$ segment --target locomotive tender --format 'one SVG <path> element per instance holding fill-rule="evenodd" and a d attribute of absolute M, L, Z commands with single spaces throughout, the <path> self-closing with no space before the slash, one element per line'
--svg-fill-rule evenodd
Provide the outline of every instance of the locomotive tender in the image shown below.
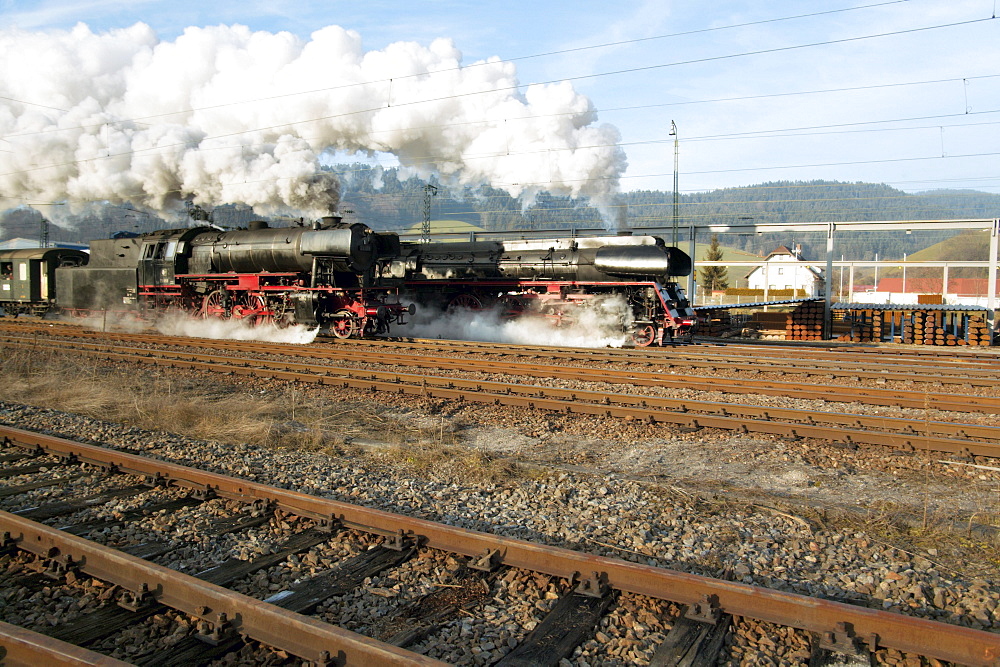
<path fill-rule="evenodd" d="M 203 318 L 239 319 L 252 324 L 298 324 L 328 328 L 335 336 L 346 338 L 388 333 L 392 323 L 403 324 L 415 306 L 405 306 L 400 298 L 442 310 L 497 308 L 505 318 L 526 315 L 545 317 L 557 325 L 575 319 L 581 310 L 609 298 L 622 299 L 629 316 L 622 319 L 623 330 L 640 346 L 694 333 L 696 317 L 681 288 L 670 277 L 691 274 L 691 260 L 682 250 L 668 246 L 658 237 L 639 235 L 458 243 L 402 243 L 395 233 L 376 233 L 365 225 L 328 217 L 308 226 L 272 228 L 262 221 L 232 232 L 204 226 L 158 231 L 138 236 L 92 241 L 88 263 L 81 257 L 55 254 L 53 248 L 32 251 L 48 258 L 47 286 L 55 285 L 55 291 L 38 292 L 40 310 L 50 306 L 56 293 L 58 310 L 72 314 L 126 311 L 147 316 L 178 309 Z"/>

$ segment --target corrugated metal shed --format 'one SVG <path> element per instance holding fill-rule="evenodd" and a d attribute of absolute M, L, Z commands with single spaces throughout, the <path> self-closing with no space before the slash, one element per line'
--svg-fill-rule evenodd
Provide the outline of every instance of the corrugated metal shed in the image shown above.
<path fill-rule="evenodd" d="M 987 311 L 988 309 L 982 306 L 962 305 L 922 304 L 884 304 L 838 302 L 831 305 L 831 310 L 878 310 L 882 311 L 889 310 L 895 311 L 908 310 L 933 311 Z"/>
<path fill-rule="evenodd" d="M 823 298 L 804 298 L 785 300 L 779 300 L 764 302 L 742 303 L 731 304 L 695 306 L 694 310 L 698 311 L 740 309 L 779 305 L 792 305 L 796 304 L 823 301 Z"/>

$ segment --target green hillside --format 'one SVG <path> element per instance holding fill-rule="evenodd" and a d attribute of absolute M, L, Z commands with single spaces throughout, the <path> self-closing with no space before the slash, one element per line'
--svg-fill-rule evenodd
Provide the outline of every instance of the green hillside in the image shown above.
<path fill-rule="evenodd" d="M 418 232 L 427 207 L 439 230 L 455 225 L 492 231 L 628 228 L 638 232 L 650 227 L 667 228 L 672 225 L 673 193 L 665 191 L 635 191 L 619 194 L 607 214 L 615 220 L 606 222 L 598 211 L 585 201 L 542 194 L 528 207 L 503 191 L 488 187 L 450 189 L 437 182 L 436 196 L 428 196 L 426 182 L 413 178 L 401 178 L 399 171 L 352 164 L 327 168 L 341 176 L 341 212 L 346 220 L 362 222 L 379 231 Z M 686 248 L 687 225 L 886 220 L 938 220 L 1000 217 L 1000 195 L 974 191 L 940 190 L 909 194 L 883 184 L 810 181 L 806 182 L 778 182 L 680 195 L 678 210 L 682 234 L 681 247 Z M 175 221 L 169 222 L 125 206 L 104 206 L 50 225 L 50 240 L 83 242 L 119 231 L 141 232 L 186 224 Z M 842 233 L 837 236 L 836 254 L 860 261 L 879 257 L 902 257 L 954 236 L 954 230 L 907 235 L 892 233 Z M 723 246 L 754 255 L 765 255 L 779 245 L 801 244 L 806 258 L 825 255 L 823 234 L 804 234 L 791 238 L 776 234 L 720 236 Z M 0 241 L 19 236 L 38 238 L 42 214 L 26 207 L 0 213 Z M 211 222 L 223 227 L 239 227 L 258 217 L 249 207 L 229 204 L 211 209 Z M 697 256 L 702 257 L 705 248 L 700 243 Z M 276 224 L 288 224 L 283 220 L 271 220 Z"/>

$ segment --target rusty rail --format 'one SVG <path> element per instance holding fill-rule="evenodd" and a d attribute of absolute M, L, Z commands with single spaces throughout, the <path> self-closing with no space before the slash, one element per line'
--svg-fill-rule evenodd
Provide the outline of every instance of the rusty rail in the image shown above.
<path fill-rule="evenodd" d="M 131 664 L 57 640 L 42 634 L 0 621 L 0 663 L 6 667 L 37 667 L 41 665 L 70 665 L 104 667 L 129 667 Z"/>
<path fill-rule="evenodd" d="M 600 380 L 607 383 L 733 393 L 785 396 L 827 401 L 856 402 L 875 405 L 968 412 L 1000 413 L 1000 397 L 972 397 L 940 392 L 876 388 L 853 385 L 820 385 L 812 383 L 752 379 L 734 380 L 727 378 L 681 374 L 672 369 L 669 375 L 661 371 L 619 370 L 605 367 L 600 370 Z M 308 346 L 240 341 L 227 341 L 136 335 L 123 335 L 115 338 L 130 341 L 187 346 L 223 350 L 237 349 L 242 353 L 274 355 L 285 354 L 313 359 L 334 360 L 425 368 L 435 368 L 467 372 L 493 372 L 513 375 L 582 381 L 594 381 L 593 369 L 554 364 L 549 361 L 532 363 L 434 356 L 427 354 L 410 354 L 375 346 L 337 345 Z M 100 344 L 87 344 L 97 349 Z"/>
<path fill-rule="evenodd" d="M 312 366 L 303 363 L 238 360 L 208 355 L 133 349 L 108 351 L 107 346 L 67 345 L 13 341 L 5 344 L 36 349 L 52 349 L 96 356 L 112 361 L 136 362 L 171 367 L 180 367 L 396 393 L 492 404 L 512 405 L 572 414 L 588 414 L 679 425 L 690 428 L 716 428 L 797 438 L 815 438 L 830 441 L 884 446 L 911 451 L 934 451 L 993 457 L 1000 457 L 1000 428 L 982 425 L 825 412 L 626 394 L 620 394 L 400 373 Z"/>
<path fill-rule="evenodd" d="M 400 349 L 534 359 L 604 362 L 617 362 L 671 368 L 718 368 L 721 364 L 728 370 L 754 373 L 765 372 L 804 377 L 836 376 L 849 378 L 924 383 L 935 385 L 999 387 L 1000 379 L 994 371 L 1000 356 L 987 353 L 955 355 L 898 352 L 877 354 L 852 348 L 813 348 L 809 347 L 737 346 L 726 345 L 718 347 L 685 345 L 663 349 L 622 349 L 562 348 L 475 342 L 410 339 L 366 339 L 335 342 L 307 347 L 240 341 L 246 349 L 256 348 L 269 353 L 292 349 L 311 356 L 323 356 L 330 350 L 367 350 L 369 354 L 399 354 Z M 199 347 L 229 347 L 232 341 L 115 332 L 99 333 L 80 330 L 69 335 L 147 342 L 153 344 L 169 343 Z M 17 330 L 17 328 L 0 325 L 0 330 Z M 872 370 L 873 363 L 887 368 Z"/>
<path fill-rule="evenodd" d="M 347 665 L 439 665 L 443 663 L 278 607 L 96 543 L 0 510 L 0 529 L 7 538 L 7 547 L 14 546 L 43 558 L 57 559 L 69 568 L 80 570 L 93 577 L 114 583 L 133 592 L 141 603 L 154 601 L 210 623 L 212 631 L 221 635 L 242 634 L 315 663 L 326 664 L 332 657 L 338 657 Z"/>
<path fill-rule="evenodd" d="M 264 498 L 291 513 L 378 534 L 411 536 L 431 548 L 574 580 L 599 579 L 614 588 L 686 604 L 709 602 L 724 612 L 829 635 L 843 641 L 860 640 L 872 647 L 882 646 L 968 665 L 991 667 L 1000 666 L 1000 635 L 948 624 L 695 575 L 496 536 L 268 486 L 249 481 L 9 427 L 0 427 L 0 435 L 15 445 L 41 449 L 60 456 L 141 475 L 162 476 L 183 487 L 211 490 L 218 495 L 248 502 Z M 220 611 L 232 619 L 243 612 L 228 606 L 235 598 L 221 597 L 228 591 L 204 583 L 190 592 L 199 601 L 179 600 L 182 609 L 200 617 L 198 604 L 211 607 L 208 619 L 218 623 Z M 44 534 L 11 515 L 0 515 L 0 529 L 24 536 L 25 547 L 37 542 L 39 551 L 46 548 L 78 547 L 76 541 L 64 541 L 65 534 Z M 159 591 L 162 581 L 137 576 L 132 585 L 146 584 L 150 591 Z M 100 567 L 133 567 L 122 560 L 107 560 Z M 256 621 L 240 615 L 241 628 L 257 628 Z M 268 605 L 248 598 L 254 613 Z M 295 626 L 303 632 L 319 632 L 308 624 Z M 269 629 L 261 628 L 256 631 L 275 642 Z M 278 614 L 274 622 L 285 622 Z"/>

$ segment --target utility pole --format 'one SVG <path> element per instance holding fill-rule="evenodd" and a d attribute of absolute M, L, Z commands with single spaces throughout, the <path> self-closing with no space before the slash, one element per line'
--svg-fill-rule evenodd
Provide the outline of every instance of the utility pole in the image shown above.
<path fill-rule="evenodd" d="M 423 219 L 421 230 L 421 243 L 429 243 L 431 239 L 430 237 L 431 231 L 430 223 L 431 205 L 431 198 L 436 195 L 437 187 L 430 184 L 424 186 Z"/>
<path fill-rule="evenodd" d="M 40 221 L 40 247 L 45 248 L 49 247 L 49 224 L 48 220 L 42 217 Z"/>
<path fill-rule="evenodd" d="M 672 245 L 677 248 L 678 240 L 679 202 L 679 191 L 678 187 L 679 169 L 679 140 L 676 123 L 672 120 L 670 135 L 674 137 L 674 157 L 673 180 L 673 202 L 672 225 Z"/>

